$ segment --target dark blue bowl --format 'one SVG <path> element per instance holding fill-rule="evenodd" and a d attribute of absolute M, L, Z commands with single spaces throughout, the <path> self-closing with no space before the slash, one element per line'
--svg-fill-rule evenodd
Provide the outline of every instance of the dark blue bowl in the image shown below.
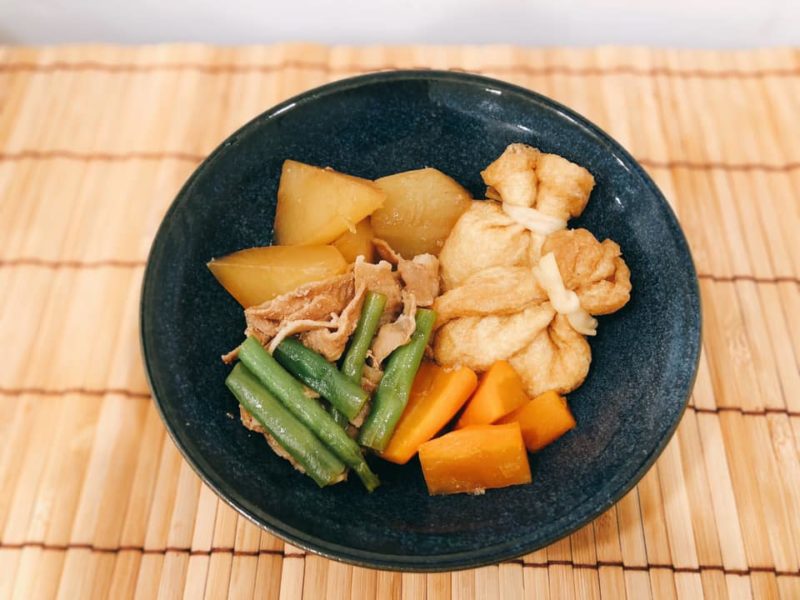
<path fill-rule="evenodd" d="M 265 112 L 228 138 L 191 176 L 166 214 L 152 247 L 144 280 L 141 309 L 141 341 L 152 392 L 172 438 L 203 480 L 244 516 L 294 544 L 333 558 L 372 567 L 423 571 L 450 570 L 501 561 L 538 549 L 586 524 L 621 498 L 648 470 L 673 434 L 692 388 L 700 345 L 700 311 L 696 275 L 684 235 L 663 196 L 635 160 L 604 132 L 574 112 L 538 94 L 495 80 L 454 72 L 412 71 L 380 73 L 344 80 L 309 91 Z M 589 378 L 569 399 L 579 427 L 533 458 L 534 484 L 489 491 L 483 496 L 428 497 L 418 461 L 402 466 L 371 460 L 384 485 L 368 495 L 357 480 L 322 490 L 272 453 L 262 437 L 240 426 L 236 402 L 223 385 L 228 369 L 218 358 L 241 341 L 244 324 L 240 307 L 216 282 L 204 264 L 211 258 L 247 247 L 270 244 L 280 166 L 287 157 L 369 178 L 426 166 L 438 167 L 482 198 L 484 188 L 478 172 L 513 142 L 524 142 L 563 156 L 589 169 L 598 181 L 585 214 L 571 225 L 588 227 L 599 239 L 609 237 L 619 242 L 632 272 L 632 301 L 618 313 L 601 319 L 598 336 L 591 340 L 593 360 Z"/>

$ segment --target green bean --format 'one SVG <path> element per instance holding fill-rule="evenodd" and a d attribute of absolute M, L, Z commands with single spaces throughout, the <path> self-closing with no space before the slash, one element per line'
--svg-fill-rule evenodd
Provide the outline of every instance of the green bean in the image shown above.
<path fill-rule="evenodd" d="M 304 469 L 306 473 L 321 487 L 336 483 L 344 479 L 346 467 L 309 429 L 294 416 L 270 393 L 256 379 L 242 364 L 237 364 L 225 380 L 226 385 L 240 403 Z"/>
<path fill-rule="evenodd" d="M 364 301 L 360 317 L 356 328 L 352 336 L 347 350 L 341 365 L 341 372 L 349 379 L 355 383 L 360 385 L 367 352 L 376 333 L 387 299 L 385 295 L 377 292 L 368 292 Z"/>
<path fill-rule="evenodd" d="M 308 397 L 304 392 L 303 385 L 293 378 L 260 344 L 254 337 L 248 337 L 241 345 L 239 353 L 240 360 L 271 393 L 275 395 L 292 414 L 305 425 L 340 459 L 354 470 L 369 491 L 374 490 L 379 484 L 378 478 L 369 468 L 358 446 L 321 406 L 316 400 Z"/>
<path fill-rule="evenodd" d="M 383 377 L 374 394 L 372 409 L 360 431 L 359 443 L 380 452 L 385 449 L 405 408 L 414 379 L 420 364 L 436 318 L 436 312 L 426 309 L 419 309 L 416 314 L 416 328 L 408 343 L 396 349 L 389 357 Z"/>
<path fill-rule="evenodd" d="M 330 406 L 328 411 L 335 422 L 341 427 L 345 429 L 349 423 L 347 416 L 342 413 L 333 406 Z"/>
<path fill-rule="evenodd" d="M 278 345 L 273 354 L 274 358 L 287 370 L 298 379 L 325 398 L 331 405 L 346 416 L 351 421 L 359 414 L 369 397 L 368 393 L 361 388 L 359 384 L 353 382 L 344 376 L 336 367 L 319 354 L 308 348 L 295 338 L 286 338 Z"/>

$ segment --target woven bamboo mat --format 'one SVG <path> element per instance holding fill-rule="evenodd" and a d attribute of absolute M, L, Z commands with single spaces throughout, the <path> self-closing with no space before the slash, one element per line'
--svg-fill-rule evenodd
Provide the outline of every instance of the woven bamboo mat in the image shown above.
<path fill-rule="evenodd" d="M 617 49 L 537 51 L 510 47 L 388 48 L 333 48 L 287 45 L 231 49 L 201 46 L 0 48 L 0 560 L 0 598 L 164 597 L 397 598 L 800 598 L 800 178 L 800 51 L 784 50 L 720 53 Z M 198 162 L 230 132 L 267 107 L 302 90 L 348 75 L 396 67 L 452 68 L 483 73 L 535 89 L 578 110 L 616 137 L 641 161 L 673 204 L 692 246 L 700 276 L 704 310 L 704 351 L 692 404 L 664 455 L 636 488 L 606 514 L 568 538 L 519 560 L 471 571 L 428 575 L 377 572 L 328 561 L 285 544 L 245 521 L 203 486 L 168 438 L 151 401 L 139 357 L 137 324 L 139 287 L 148 248 L 165 208 Z"/>

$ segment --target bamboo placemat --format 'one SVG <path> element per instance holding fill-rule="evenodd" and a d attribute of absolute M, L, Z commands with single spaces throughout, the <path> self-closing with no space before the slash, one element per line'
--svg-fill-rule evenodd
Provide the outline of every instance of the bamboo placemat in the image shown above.
<path fill-rule="evenodd" d="M 0 48 L 0 572 L 0 597 L 124 597 L 407 598 L 723 598 L 800 598 L 800 60 L 800 52 L 789 49 L 723 53 L 607 48 L 592 50 L 532 50 L 509 47 L 356 48 L 284 45 L 227 49 L 203 46 Z M 568 538 L 522 559 L 471 571 L 428 575 L 378 572 L 331 562 L 287 545 L 245 521 L 203 486 L 168 438 L 151 401 L 139 357 L 137 324 L 139 289 L 146 254 L 164 210 L 198 162 L 230 132 L 259 112 L 294 93 L 348 75 L 396 67 L 450 68 L 482 73 L 532 88 L 575 108 L 611 133 L 641 161 L 673 204 L 689 239 L 700 275 L 704 310 L 704 351 L 693 399 L 673 441 L 636 489 L 600 518 Z"/>

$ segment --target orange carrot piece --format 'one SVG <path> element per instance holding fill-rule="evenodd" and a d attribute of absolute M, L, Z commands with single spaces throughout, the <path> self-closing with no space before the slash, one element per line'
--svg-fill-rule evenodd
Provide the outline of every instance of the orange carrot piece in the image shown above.
<path fill-rule="evenodd" d="M 537 451 L 556 440 L 568 431 L 575 427 L 576 422 L 568 406 L 566 399 L 553 391 L 548 391 L 531 400 L 520 408 L 500 419 L 499 423 L 506 423 L 519 422 L 526 447 L 533 452 Z"/>
<path fill-rule="evenodd" d="M 513 367 L 506 361 L 496 361 L 482 376 L 478 388 L 458 422 L 457 428 L 478 424 L 490 424 L 518 408 L 528 401 L 521 379 Z"/>
<path fill-rule="evenodd" d="M 473 371 L 465 367 L 447 371 L 433 363 L 425 362 L 420 367 L 414 380 L 408 403 L 389 443 L 382 456 L 386 460 L 403 465 L 416 454 L 420 446 L 429 440 L 451 420 L 460 409 L 475 389 L 477 385 L 477 376 Z"/>
<path fill-rule="evenodd" d="M 518 422 L 500 425 L 476 425 L 457 430 L 423 444 L 418 451 L 429 494 L 481 493 L 486 489 L 503 487 L 532 482 L 530 467 L 521 431 Z"/>

